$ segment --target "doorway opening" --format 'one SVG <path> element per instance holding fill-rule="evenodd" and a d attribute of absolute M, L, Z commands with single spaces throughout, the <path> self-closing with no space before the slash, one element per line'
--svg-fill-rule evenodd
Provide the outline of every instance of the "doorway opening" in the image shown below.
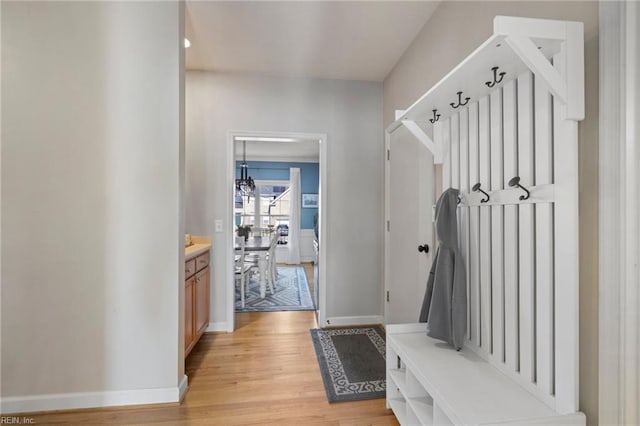
<path fill-rule="evenodd" d="M 225 284 L 228 332 L 234 331 L 236 311 L 243 312 L 290 310 L 315 310 L 318 319 L 324 318 L 325 309 L 324 280 L 325 237 L 326 197 L 322 190 L 326 185 L 327 138 L 325 134 L 281 132 L 229 131 L 227 139 L 230 146 L 228 159 L 229 217 L 227 231 L 229 252 L 227 279 Z M 236 275 L 240 253 L 249 257 L 249 265 L 253 264 L 252 270 L 241 276 Z M 306 279 L 310 285 L 306 291 L 304 285 L 298 286 L 298 278 Z M 292 302 L 284 307 L 279 303 L 294 300 L 300 301 L 300 307 Z M 294 297 L 289 297 L 294 293 L 286 288 L 292 285 L 299 291 Z M 246 238 L 242 244 L 235 239 L 240 234 Z M 239 245 L 245 245 L 244 254 Z"/>

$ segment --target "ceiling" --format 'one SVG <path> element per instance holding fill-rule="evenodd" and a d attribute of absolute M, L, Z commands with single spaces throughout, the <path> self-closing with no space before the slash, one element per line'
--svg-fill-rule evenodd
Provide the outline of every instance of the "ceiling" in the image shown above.
<path fill-rule="evenodd" d="M 311 77 L 352 80 L 383 81 L 437 7 L 440 1 L 298 1 L 294 2 L 266 1 L 208 1 L 186 1 L 186 36 L 192 43 L 186 54 L 186 69 L 234 72 L 280 74 Z"/>
<path fill-rule="evenodd" d="M 298 140 L 294 142 L 278 142 L 246 141 L 246 157 L 247 161 L 277 161 L 300 162 L 319 162 L 319 141 L 315 140 Z M 243 146 L 241 141 L 235 141 L 235 158 L 241 161 L 243 153 Z"/>

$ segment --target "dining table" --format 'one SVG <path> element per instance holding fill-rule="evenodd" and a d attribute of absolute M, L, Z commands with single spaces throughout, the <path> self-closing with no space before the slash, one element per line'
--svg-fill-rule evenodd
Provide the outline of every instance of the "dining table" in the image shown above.
<path fill-rule="evenodd" d="M 271 244 L 271 236 L 250 236 L 245 241 L 245 252 L 250 252 L 258 254 L 258 268 L 260 276 L 259 278 L 260 292 L 260 297 L 264 299 L 266 296 L 267 274 L 267 267 L 268 265 L 267 254 Z M 238 250 L 242 247 L 235 244 L 235 249 Z"/>

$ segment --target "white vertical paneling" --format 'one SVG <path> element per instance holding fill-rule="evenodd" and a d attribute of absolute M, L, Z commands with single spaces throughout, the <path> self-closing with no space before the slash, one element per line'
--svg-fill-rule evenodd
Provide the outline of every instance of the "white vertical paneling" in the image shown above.
<path fill-rule="evenodd" d="M 491 257 L 492 279 L 491 284 L 492 306 L 492 326 L 493 356 L 496 361 L 504 362 L 504 257 L 503 246 L 504 238 L 503 215 L 504 207 L 500 205 L 490 207 L 491 213 Z M 500 191 L 503 186 L 503 142 L 502 89 L 499 88 L 490 93 L 490 129 L 491 161 L 490 171 L 491 175 L 491 191 Z"/>
<path fill-rule="evenodd" d="M 469 208 L 463 206 L 458 209 L 459 227 L 460 250 L 462 254 L 465 267 L 467 271 L 466 277 L 467 299 L 467 337 L 470 338 L 471 329 L 470 292 L 469 255 Z M 469 110 L 465 107 L 460 113 L 460 123 L 459 121 L 460 133 L 460 190 L 462 194 L 466 194 L 470 191 L 469 176 Z"/>
<path fill-rule="evenodd" d="M 434 162 L 440 160 L 443 155 L 443 150 L 442 127 L 442 121 L 439 121 L 433 124 L 433 138 L 434 144 L 436 148 L 436 153 L 434 153 Z"/>
<path fill-rule="evenodd" d="M 554 300 L 563 301 L 555 304 L 555 358 L 551 360 L 556 372 L 555 381 L 550 384 L 556 395 L 556 410 L 563 414 L 578 411 L 578 356 L 579 266 L 578 163 L 578 124 L 574 121 L 566 120 L 568 107 L 554 98 L 554 158 L 558 160 L 554 166 L 554 174 L 556 197 L 554 208 L 555 242 L 554 248 L 556 253 L 555 274 Z M 557 54 L 554 58 L 554 66 L 562 74 L 566 73 L 564 58 Z"/>
<path fill-rule="evenodd" d="M 518 208 L 519 214 L 519 263 L 519 362 L 520 374 L 526 382 L 535 382 L 535 316 L 534 312 L 535 292 L 535 241 L 534 218 L 534 206 L 530 204 L 520 204 Z M 519 76 L 517 85 L 518 117 L 518 170 L 522 185 L 526 187 L 534 186 L 534 146 L 533 133 L 534 129 L 533 116 L 533 78 L 531 73 L 527 71 Z"/>
<path fill-rule="evenodd" d="M 469 286 L 470 326 L 471 324 L 470 335 L 472 343 L 477 346 L 480 346 L 480 326 L 481 322 L 480 317 L 480 255 L 479 232 L 479 207 L 475 206 L 469 208 L 469 262 L 468 266 Z M 469 184 L 472 186 L 479 181 L 479 164 L 478 141 L 479 130 L 478 113 L 478 103 L 475 102 L 469 105 Z"/>
<path fill-rule="evenodd" d="M 505 326 L 505 361 L 510 371 L 517 371 L 518 367 L 518 260 L 518 207 L 514 205 L 505 205 L 504 210 L 504 304 Z M 516 80 L 511 80 L 503 85 L 503 115 L 504 173 L 503 187 L 508 189 L 508 181 L 518 174 L 517 141 L 517 117 Z"/>
<path fill-rule="evenodd" d="M 459 117 L 458 113 L 454 113 L 450 118 L 451 122 L 451 134 L 450 138 L 451 150 L 451 187 L 459 189 L 460 187 L 460 156 L 459 125 Z"/>
<path fill-rule="evenodd" d="M 536 268 L 536 310 L 535 314 L 536 322 L 536 381 L 541 392 L 548 395 L 553 394 L 553 341 L 554 337 L 553 316 L 553 284 L 554 280 L 553 265 L 554 256 L 553 239 L 553 205 L 545 203 L 538 203 L 535 208 Z M 552 128 L 552 112 L 551 95 L 545 86 L 534 80 L 535 112 L 535 173 L 536 185 L 553 183 L 553 151 Z"/>
<path fill-rule="evenodd" d="M 491 216 L 490 207 L 480 207 L 480 230 L 479 234 L 480 250 L 480 290 L 481 312 L 481 347 L 490 354 L 492 353 L 492 302 L 491 291 L 492 273 Z M 479 122 L 478 129 L 479 135 L 478 139 L 479 147 L 479 180 L 485 192 L 489 192 L 491 187 L 491 177 L 490 173 L 491 157 L 490 134 L 490 112 L 489 97 L 485 96 L 479 99 Z"/>
<path fill-rule="evenodd" d="M 459 124 L 460 130 L 460 189 L 462 193 L 466 193 L 470 191 L 469 170 L 469 109 L 465 108 L 460 113 L 460 120 Z"/>
<path fill-rule="evenodd" d="M 459 189 L 460 160 L 459 137 L 459 116 L 457 112 L 451 115 L 450 119 L 451 133 L 450 131 L 451 159 L 451 187 L 454 188 Z M 456 215 L 458 234 L 458 247 L 461 248 L 460 231 L 459 233 L 460 225 L 460 218 L 456 210 Z"/>
<path fill-rule="evenodd" d="M 443 189 L 442 187 L 443 192 L 447 189 L 451 187 L 451 157 L 450 134 L 451 130 L 450 125 L 450 118 L 447 118 L 442 121 L 441 128 L 441 134 L 442 142 L 441 146 L 443 157 L 442 170 L 443 168 Z"/>

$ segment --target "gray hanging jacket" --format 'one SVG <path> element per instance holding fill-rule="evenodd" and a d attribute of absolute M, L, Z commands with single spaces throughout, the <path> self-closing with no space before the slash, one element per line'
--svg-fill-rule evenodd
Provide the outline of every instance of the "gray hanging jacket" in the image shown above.
<path fill-rule="evenodd" d="M 436 232 L 439 244 L 430 272 L 425 295 L 419 318 L 419 322 L 427 322 L 427 335 L 434 338 L 445 341 L 454 346 L 458 350 L 462 348 L 466 332 L 467 318 L 466 273 L 461 254 L 458 247 L 457 222 L 457 202 L 459 191 L 450 187 L 439 198 L 436 205 Z"/>

